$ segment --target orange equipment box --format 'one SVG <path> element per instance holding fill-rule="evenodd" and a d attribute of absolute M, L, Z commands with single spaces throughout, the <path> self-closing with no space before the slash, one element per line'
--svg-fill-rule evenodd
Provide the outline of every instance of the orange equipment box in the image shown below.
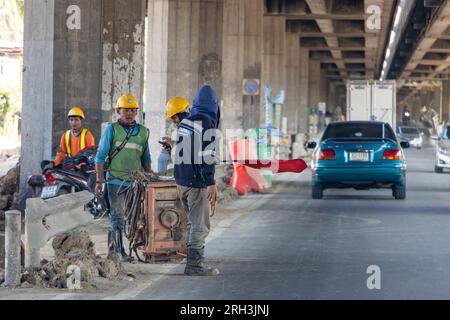
<path fill-rule="evenodd" d="M 177 254 L 185 257 L 186 248 L 187 216 L 177 196 L 177 189 L 175 181 L 166 181 L 164 182 L 152 182 L 147 187 L 146 210 L 148 232 L 147 243 L 144 249 L 144 254 L 149 258 L 156 258 L 162 255 L 170 255 Z"/>

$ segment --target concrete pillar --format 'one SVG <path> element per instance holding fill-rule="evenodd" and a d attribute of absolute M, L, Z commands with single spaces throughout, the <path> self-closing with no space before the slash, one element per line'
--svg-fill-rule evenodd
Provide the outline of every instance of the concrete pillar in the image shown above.
<path fill-rule="evenodd" d="M 20 252 L 21 248 L 21 212 L 16 210 L 14 210 L 5 212 L 6 219 L 5 246 L 5 281 L 4 285 L 7 287 L 16 287 L 20 285 L 21 271 L 21 256 Z"/>
<path fill-rule="evenodd" d="M 443 121 L 449 121 L 450 119 L 450 81 L 446 80 L 448 81 L 443 81 L 443 109 L 442 107 L 443 113 Z"/>
<path fill-rule="evenodd" d="M 70 107 L 79 106 L 85 111 L 86 118 L 85 127 L 89 128 L 98 142 L 100 136 L 102 122 L 111 121 L 112 105 L 121 94 L 130 92 L 142 100 L 142 80 L 144 60 L 143 51 L 143 37 L 146 0 L 111 0 L 105 1 L 95 0 L 37 0 L 25 2 L 24 57 L 24 81 L 22 119 L 21 182 L 22 193 L 27 176 L 41 170 L 39 165 L 42 160 L 51 158 L 56 154 L 61 134 L 69 127 L 66 117 Z"/>
<path fill-rule="evenodd" d="M 317 108 L 319 103 L 321 99 L 321 76 L 320 61 L 312 60 L 310 61 L 309 80 L 309 108 L 313 107 Z"/>
<path fill-rule="evenodd" d="M 54 18 L 53 67 L 53 101 L 52 150 L 51 154 L 55 155 L 58 149 L 61 135 L 68 129 L 67 114 L 72 107 L 79 106 L 84 110 L 86 118 L 85 124 L 93 133 L 96 139 L 100 138 L 101 111 L 100 107 L 101 73 L 101 23 L 102 1 L 81 0 L 77 1 L 62 0 L 56 1 L 53 14 Z M 26 23 L 34 24 L 37 17 L 35 15 L 32 20 Z"/>
<path fill-rule="evenodd" d="M 39 161 L 51 157 L 53 97 L 54 65 L 53 57 L 54 49 L 54 26 L 55 0 L 25 1 L 24 52 L 23 96 L 22 119 L 21 125 L 22 133 L 20 186 L 23 186 L 28 175 L 40 170 Z"/>
<path fill-rule="evenodd" d="M 309 60 L 309 49 L 300 48 L 300 65 L 299 72 L 300 76 L 299 99 L 299 112 L 298 116 L 299 132 L 305 133 L 308 132 L 308 115 L 310 103 L 309 102 L 309 71 L 310 67 Z"/>
<path fill-rule="evenodd" d="M 263 53 L 262 76 L 262 92 L 264 93 L 264 87 L 267 82 L 272 86 L 272 98 L 281 90 L 286 90 L 286 62 L 285 53 L 286 47 L 285 43 L 286 39 L 286 22 L 284 16 L 263 16 Z M 262 110 L 260 119 L 262 125 L 265 124 L 264 112 Z M 261 104 L 264 111 L 264 98 L 262 99 Z"/>
<path fill-rule="evenodd" d="M 333 113 L 335 109 L 337 106 L 336 87 L 335 83 L 329 82 L 328 92 L 327 103 L 327 110 L 332 113 Z"/>
<path fill-rule="evenodd" d="M 322 69 L 320 71 L 320 102 L 324 102 L 326 103 L 328 99 L 328 84 L 326 76 L 326 70 Z M 326 106 L 328 111 L 328 103 Z"/>
<path fill-rule="evenodd" d="M 262 30 L 263 2 L 260 0 L 249 0 L 245 1 L 235 0 L 224 0 L 223 39 L 223 63 L 222 67 L 223 89 L 223 105 L 222 114 L 223 122 L 222 129 L 236 129 L 240 128 L 245 129 L 259 127 L 259 113 L 260 99 L 261 95 L 253 96 L 244 96 L 242 91 L 243 79 L 261 79 L 262 41 Z"/>
<path fill-rule="evenodd" d="M 290 33 L 288 33 L 286 39 L 286 78 L 287 82 L 286 89 L 286 102 L 284 116 L 287 117 L 288 123 L 288 127 L 287 134 L 295 134 L 298 132 L 299 124 L 300 100 L 301 96 L 300 87 L 300 75 L 301 77 L 300 68 L 300 43 L 298 35 Z"/>
<path fill-rule="evenodd" d="M 143 87 L 145 48 L 145 18 L 146 0 L 108 0 L 103 2 L 103 9 L 101 18 L 102 26 L 101 39 L 102 51 L 102 61 L 101 70 L 102 74 L 101 101 L 101 109 L 97 108 L 98 112 L 102 112 L 101 122 L 110 122 L 118 117 L 114 110 L 115 104 L 120 96 L 126 94 L 133 94 L 138 100 L 141 107 L 143 103 Z M 143 118 L 142 111 L 139 115 L 139 121 L 142 122 Z"/>
<path fill-rule="evenodd" d="M 223 0 L 148 0 L 148 16 L 149 22 L 148 29 L 147 69 L 145 119 L 145 124 L 151 128 L 150 152 L 154 160 L 160 155 L 161 147 L 156 141 L 166 134 L 167 125 L 164 121 L 165 107 L 168 99 L 175 96 L 182 96 L 191 101 L 201 85 L 210 84 L 216 91 L 220 100 L 222 84 L 222 38 L 223 16 Z M 153 161 L 154 169 L 156 169 L 156 161 Z"/>

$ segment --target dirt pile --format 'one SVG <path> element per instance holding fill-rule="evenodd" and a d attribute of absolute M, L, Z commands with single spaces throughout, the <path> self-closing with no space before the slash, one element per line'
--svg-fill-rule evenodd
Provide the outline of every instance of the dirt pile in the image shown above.
<path fill-rule="evenodd" d="M 19 210 L 19 179 L 20 167 L 19 163 L 13 168 L 8 170 L 7 174 L 0 178 L 0 219 L 4 220 L 4 212 L 8 210 Z"/>
<path fill-rule="evenodd" d="M 40 268 L 27 268 L 22 274 L 22 286 L 27 287 L 31 286 L 45 288 L 67 288 L 67 279 L 73 274 L 67 274 L 68 267 L 72 265 L 78 266 L 81 272 L 80 282 L 82 288 L 91 288 L 95 287 L 94 282 L 95 278 L 100 276 L 109 279 L 117 279 L 123 272 L 123 268 L 116 254 L 105 259 L 95 254 L 95 249 L 94 244 L 86 231 L 78 231 L 70 233 L 63 234 L 54 238 L 52 244 L 55 253 L 55 257 L 53 261 L 42 260 Z"/>
<path fill-rule="evenodd" d="M 239 197 L 238 192 L 234 188 L 230 186 L 230 182 L 234 171 L 233 165 L 228 165 L 223 168 L 222 176 L 216 180 L 217 192 L 217 201 L 219 204 L 223 204 L 235 199 Z"/>

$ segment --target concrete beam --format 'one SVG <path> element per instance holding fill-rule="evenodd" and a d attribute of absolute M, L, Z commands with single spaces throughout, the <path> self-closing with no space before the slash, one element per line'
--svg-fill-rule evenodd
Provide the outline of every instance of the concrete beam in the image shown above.
<path fill-rule="evenodd" d="M 446 18 L 450 15 L 450 1 L 446 1 L 439 10 L 438 14 L 435 17 L 426 31 L 422 39 L 417 46 L 417 50 L 413 54 L 410 59 L 409 63 L 406 65 L 405 70 L 414 70 L 418 66 L 420 62 L 424 57 L 428 49 L 429 49 L 434 45 L 437 40 L 436 35 L 443 35 L 450 25 L 450 19 Z M 409 77 L 411 73 L 408 71 L 404 71 L 400 77 L 405 79 Z"/>
<path fill-rule="evenodd" d="M 308 6 L 313 14 L 329 14 L 327 8 L 327 4 L 325 0 L 305 0 Z M 334 26 L 332 20 L 326 20 L 316 19 L 316 23 L 317 23 L 322 34 L 334 34 Z M 328 46 L 333 47 L 338 47 L 339 43 L 336 36 L 327 36 L 326 39 Z M 332 51 L 332 55 L 334 59 L 342 59 L 342 52 Z M 342 69 L 346 69 L 344 63 L 337 61 L 336 63 L 338 68 Z M 342 72 L 342 75 L 345 75 L 345 72 Z M 306 33 L 301 33 L 304 35 Z M 318 37 L 323 37 L 322 35 Z"/>
<path fill-rule="evenodd" d="M 369 52 L 376 51 L 376 48 L 371 48 L 359 46 L 351 47 L 330 47 L 326 46 L 320 47 L 315 46 L 317 47 L 304 47 L 312 51 L 343 51 L 341 52 L 362 51 Z"/>
<path fill-rule="evenodd" d="M 289 32 L 297 35 L 301 38 L 331 38 L 329 37 L 338 38 L 377 38 L 376 34 L 372 34 L 357 32 L 348 33 L 336 32 Z"/>
<path fill-rule="evenodd" d="M 265 16 L 283 16 L 287 20 L 338 20 L 355 21 L 359 21 L 366 20 L 369 15 L 365 14 L 336 14 L 330 13 L 322 14 L 300 13 L 293 14 L 291 13 L 266 13 Z"/>
<path fill-rule="evenodd" d="M 317 61 L 318 61 L 322 63 L 335 63 L 339 62 L 340 63 L 350 63 L 348 64 L 357 63 L 366 63 L 373 62 L 373 59 L 361 58 L 343 58 L 339 59 L 331 58 L 324 58 L 320 59 L 311 59 Z M 347 72 L 350 72 L 351 70 L 346 68 Z"/>

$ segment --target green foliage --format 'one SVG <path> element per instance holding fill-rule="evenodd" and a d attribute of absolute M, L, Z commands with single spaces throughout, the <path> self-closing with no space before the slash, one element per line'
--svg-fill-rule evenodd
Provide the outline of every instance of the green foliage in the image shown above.
<path fill-rule="evenodd" d="M 0 113 L 5 114 L 7 113 L 10 107 L 10 101 L 8 94 L 1 92 L 0 93 Z"/>
<path fill-rule="evenodd" d="M 16 0 L 17 7 L 20 14 L 23 19 L 24 16 L 24 0 Z"/>

